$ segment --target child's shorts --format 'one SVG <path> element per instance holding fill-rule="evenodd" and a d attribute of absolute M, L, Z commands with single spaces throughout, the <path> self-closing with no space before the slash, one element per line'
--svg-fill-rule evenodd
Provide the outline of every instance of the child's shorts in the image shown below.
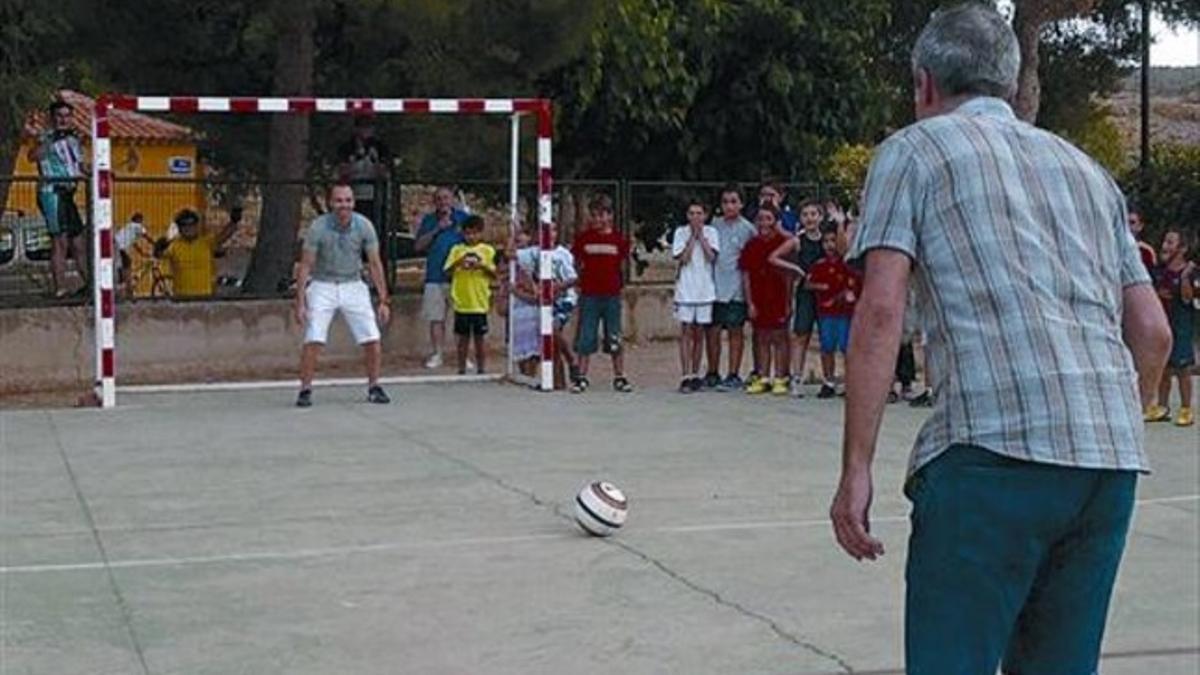
<path fill-rule="evenodd" d="M 603 352 L 614 354 L 620 352 L 622 300 L 620 296 L 593 296 L 583 295 L 580 300 L 580 312 L 576 344 L 576 351 L 583 356 L 595 354 L 600 346 L 599 341 L 600 323 L 604 323 L 604 335 Z"/>
<path fill-rule="evenodd" d="M 713 319 L 713 303 L 675 303 L 675 314 L 677 319 L 680 323 L 687 324 L 708 325 L 712 323 Z"/>
<path fill-rule="evenodd" d="M 844 354 L 848 351 L 851 318 L 846 316 L 819 317 L 818 323 L 820 342 L 820 349 L 822 353 L 831 353 L 840 352 Z"/>
<path fill-rule="evenodd" d="M 459 336 L 468 337 L 482 337 L 488 333 L 488 318 L 486 314 L 478 313 L 473 313 L 465 314 L 456 312 L 454 319 L 454 333 Z"/>
<path fill-rule="evenodd" d="M 569 300 L 559 299 L 554 302 L 553 307 L 553 320 L 556 328 L 560 329 L 568 323 L 575 309 L 575 303 Z"/>
<path fill-rule="evenodd" d="M 1175 311 L 1169 317 L 1173 341 L 1172 348 L 1168 360 L 1168 367 L 1175 369 L 1185 369 L 1195 364 L 1194 341 L 1194 311 Z"/>

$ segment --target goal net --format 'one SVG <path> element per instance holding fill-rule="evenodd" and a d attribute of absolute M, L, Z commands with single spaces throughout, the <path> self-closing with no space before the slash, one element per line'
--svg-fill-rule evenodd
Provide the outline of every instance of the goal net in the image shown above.
<path fill-rule="evenodd" d="M 328 209 L 326 189 L 357 167 L 322 167 L 312 180 L 250 180 L 214 174 L 201 177 L 194 152 L 162 157 L 170 176 L 149 178 L 138 167 L 138 152 L 120 144 L 113 132 L 124 117 L 170 115 L 181 122 L 190 114 L 257 115 L 315 114 L 379 120 L 384 115 L 487 115 L 510 120 L 510 162 L 506 189 L 486 196 L 435 185 L 406 186 L 381 176 L 352 179 L 358 210 L 375 222 L 391 298 L 392 319 L 381 327 L 385 382 L 460 380 L 455 315 L 446 311 L 439 358 L 434 360 L 430 319 L 441 296 L 425 291 L 432 284 L 443 293 L 441 270 L 430 270 L 426 258 L 445 260 L 446 249 L 463 241 L 462 224 L 468 214 L 484 219 L 482 239 L 495 248 L 499 264 L 493 279 L 484 378 L 506 377 L 547 391 L 554 386 L 551 103 L 543 99 L 428 99 L 141 96 L 110 95 L 96 99 L 92 128 L 92 191 L 96 394 L 103 407 L 115 406 L 118 392 L 215 388 L 296 387 L 295 362 L 305 329 L 290 312 L 296 290 L 291 272 L 307 223 Z M 335 318 L 318 371 L 317 383 L 363 382 L 361 356 L 343 322 Z M 522 121 L 530 118 L 536 128 L 536 175 L 520 180 Z M 445 237 L 421 240 L 421 224 L 429 218 L 452 221 Z M 353 155 L 347 165 L 374 152 L 355 124 Z M 287 270 L 264 292 L 263 268 Z M 254 292 L 244 286 L 249 278 L 258 278 Z M 262 250 L 277 251 L 275 258 L 263 260 Z M 445 192 L 451 192 L 448 213 L 444 208 Z"/>

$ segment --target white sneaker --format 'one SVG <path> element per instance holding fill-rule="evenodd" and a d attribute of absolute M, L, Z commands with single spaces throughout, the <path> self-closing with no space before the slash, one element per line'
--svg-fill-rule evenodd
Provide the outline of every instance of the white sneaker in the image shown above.
<path fill-rule="evenodd" d="M 469 372 L 474 372 L 476 367 L 474 362 L 469 357 L 465 363 L 465 369 Z"/>
<path fill-rule="evenodd" d="M 441 367 L 443 364 L 442 354 L 435 352 L 426 359 L 425 366 L 428 369 L 435 369 Z"/>

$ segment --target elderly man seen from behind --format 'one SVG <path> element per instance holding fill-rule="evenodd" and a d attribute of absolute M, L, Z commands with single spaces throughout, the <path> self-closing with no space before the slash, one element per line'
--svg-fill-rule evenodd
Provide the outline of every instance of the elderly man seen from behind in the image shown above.
<path fill-rule="evenodd" d="M 1017 120 L 1010 106 L 1020 65 L 1016 36 L 1005 20 L 987 5 L 967 4 L 934 15 L 919 37 L 913 53 L 917 121 L 879 146 L 867 179 L 865 209 L 850 254 L 866 260 L 864 287 L 854 320 L 848 362 L 842 477 L 830 512 L 838 542 L 854 559 L 875 559 L 884 549 L 870 531 L 871 463 L 899 345 L 906 290 L 912 276 L 937 380 L 935 408 L 916 439 L 905 490 L 913 505 L 906 577 L 906 673 L 1026 673 L 1077 675 L 1096 672 L 1111 591 L 1125 543 L 1139 473 L 1149 470 L 1142 440 L 1142 407 L 1157 384 L 1170 344 L 1169 329 L 1127 226 L 1124 197 L 1108 174 L 1092 159 L 1053 134 Z"/>

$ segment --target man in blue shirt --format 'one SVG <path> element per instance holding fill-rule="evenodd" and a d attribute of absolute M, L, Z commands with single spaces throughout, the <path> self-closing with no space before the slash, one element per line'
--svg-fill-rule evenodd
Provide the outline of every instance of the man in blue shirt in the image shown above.
<path fill-rule="evenodd" d="M 425 363 L 427 368 L 439 368 L 442 364 L 441 350 L 444 339 L 446 318 L 448 314 L 450 279 L 443 268 L 450 249 L 457 244 L 465 241 L 459 227 L 468 214 L 454 207 L 454 192 L 449 186 L 439 186 L 433 194 L 434 211 L 425 215 L 418 228 L 415 248 L 417 252 L 426 254 L 426 267 L 422 305 L 422 316 L 430 325 L 431 353 Z"/>

